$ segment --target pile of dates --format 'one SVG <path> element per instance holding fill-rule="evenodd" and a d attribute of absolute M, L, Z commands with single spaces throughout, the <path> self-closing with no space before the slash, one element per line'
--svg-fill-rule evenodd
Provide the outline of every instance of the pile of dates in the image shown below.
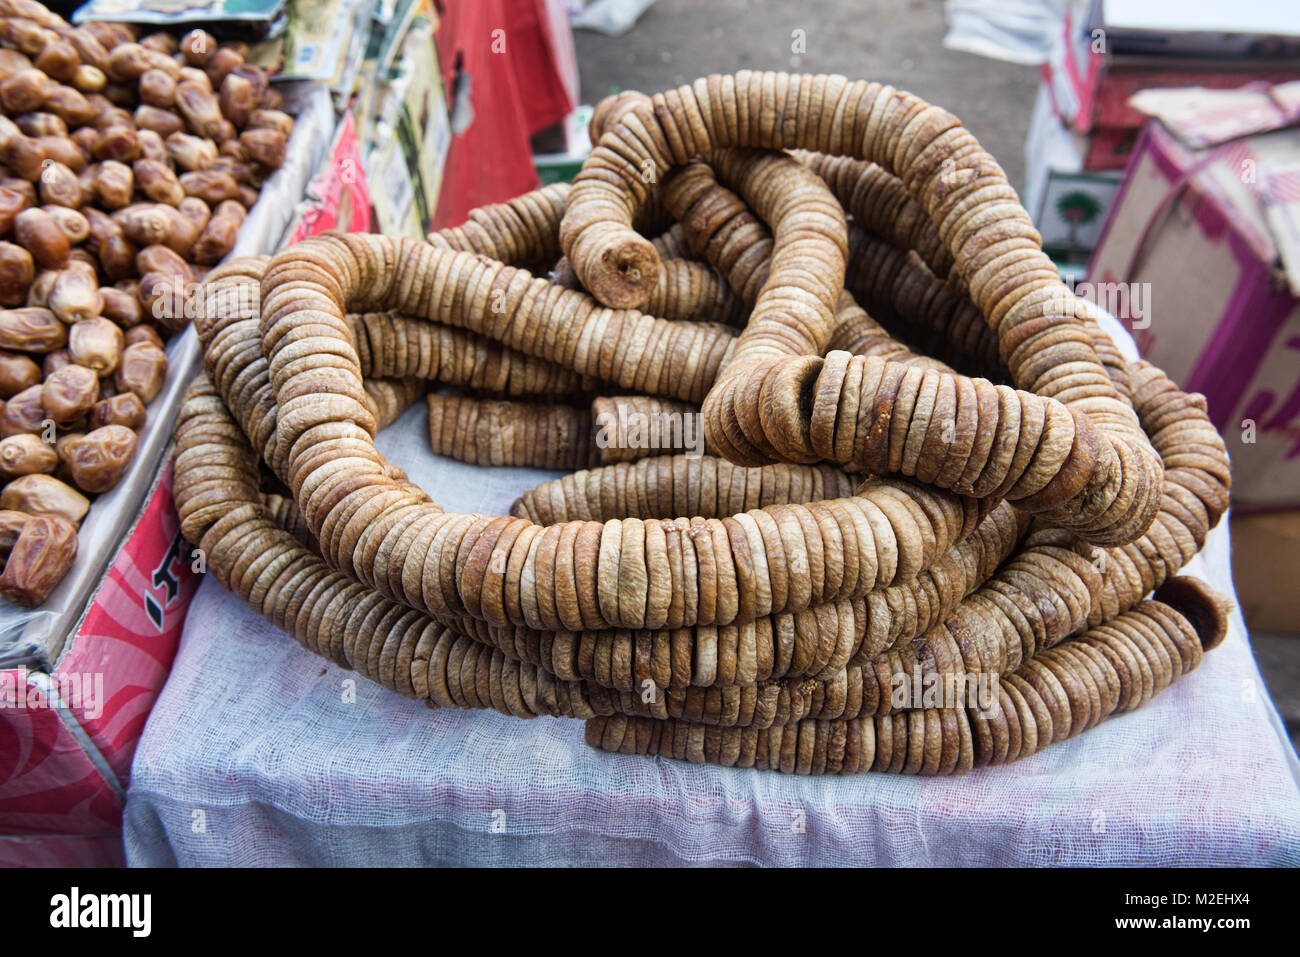
<path fill-rule="evenodd" d="M 284 163 L 293 122 L 262 68 L 246 63 L 243 43 L 220 43 L 199 29 L 180 37 L 163 32 L 146 35 L 129 25 L 96 23 L 75 27 L 33 0 L 0 0 L 0 399 L 0 596 L 25 606 L 38 606 L 71 568 L 77 554 L 77 531 L 95 495 L 113 489 L 129 468 L 149 404 L 161 390 L 167 374 L 165 341 L 187 324 L 186 302 L 208 269 L 229 253 L 264 180 Z"/>

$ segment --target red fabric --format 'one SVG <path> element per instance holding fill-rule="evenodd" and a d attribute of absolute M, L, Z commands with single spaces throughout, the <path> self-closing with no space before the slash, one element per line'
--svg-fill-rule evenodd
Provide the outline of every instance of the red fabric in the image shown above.
<path fill-rule="evenodd" d="M 54 684 L 27 677 L 25 669 L 0 671 L 0 835 L 49 834 L 96 834 L 120 830 L 123 802 L 85 752 L 83 746 L 49 701 L 51 691 L 57 695 Z"/>
<path fill-rule="evenodd" d="M 126 863 L 122 834 L 118 831 L 99 835 L 25 835 L 21 837 L 0 836 L 0 868 L 17 868 L 125 867 Z"/>
<path fill-rule="evenodd" d="M 513 0 L 509 4 L 511 11 L 511 25 L 508 30 L 508 53 L 518 89 L 523 92 L 528 134 L 532 135 L 560 121 L 572 111 L 576 104 L 572 103 L 556 59 L 556 51 L 545 9 L 545 0 Z"/>
<path fill-rule="evenodd" d="M 552 43 L 541 0 L 444 0 L 436 37 L 444 86 L 451 107 L 458 56 L 462 57 L 462 69 L 470 76 L 474 118 L 464 133 L 453 138 L 447 157 L 433 228 L 457 225 L 465 220 L 470 210 L 487 203 L 500 202 L 536 187 L 539 181 L 532 162 L 528 137 L 564 117 L 573 108 L 555 61 Z"/>

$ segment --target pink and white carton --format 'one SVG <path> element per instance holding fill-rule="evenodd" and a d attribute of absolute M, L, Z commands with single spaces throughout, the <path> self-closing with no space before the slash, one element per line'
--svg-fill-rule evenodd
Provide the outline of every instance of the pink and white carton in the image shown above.
<path fill-rule="evenodd" d="M 132 760 L 140 734 L 175 657 L 184 618 L 198 581 L 192 550 L 181 536 L 172 496 L 172 467 L 162 471 L 136 524 L 52 669 L 11 668 L 0 671 L 0 866 L 99 866 L 125 863 L 121 842 L 121 819 Z"/>
<path fill-rule="evenodd" d="M 1227 441 L 1233 461 L 1233 501 L 1237 510 L 1300 507 L 1300 297 L 1288 277 L 1288 263 L 1300 262 L 1300 236 L 1295 227 L 1300 202 L 1300 180 L 1293 165 L 1300 156 L 1300 129 L 1285 128 L 1195 149 L 1178 140 L 1160 121 L 1147 122 L 1088 268 L 1089 281 L 1143 290 L 1146 307 L 1141 316 L 1120 317 L 1129 326 L 1143 355 L 1171 375 L 1183 388 L 1205 394 L 1210 416 Z"/>

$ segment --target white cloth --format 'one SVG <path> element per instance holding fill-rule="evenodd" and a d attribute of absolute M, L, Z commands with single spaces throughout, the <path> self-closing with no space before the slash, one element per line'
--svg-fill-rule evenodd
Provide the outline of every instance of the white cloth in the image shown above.
<path fill-rule="evenodd" d="M 1016 764 L 943 780 L 880 775 L 808 778 L 603 753 L 586 747 L 580 721 L 542 718 L 526 722 L 488 712 L 432 712 L 310 654 L 208 578 L 191 606 L 175 668 L 148 721 L 135 758 L 125 817 L 127 858 L 134 865 L 678 864 L 719 863 L 884 865 L 1167 864 L 1300 863 L 1300 771 L 1261 681 L 1239 613 L 1223 646 L 1208 655 L 1202 667 L 1134 714 L 1112 718 L 1085 734 Z M 448 509 L 503 513 L 517 495 L 553 473 L 469 467 L 428 454 L 422 402 L 378 438 L 381 450 Z M 1188 571 L 1231 593 L 1226 519 Z M 355 681 L 355 702 L 346 699 L 347 679 Z"/>
<path fill-rule="evenodd" d="M 1064 26 L 1065 3 L 1061 0 L 946 0 L 944 7 L 949 29 L 943 42 L 945 48 L 1018 64 L 1039 65 L 1049 60 L 1056 45 L 1061 42 Z"/>

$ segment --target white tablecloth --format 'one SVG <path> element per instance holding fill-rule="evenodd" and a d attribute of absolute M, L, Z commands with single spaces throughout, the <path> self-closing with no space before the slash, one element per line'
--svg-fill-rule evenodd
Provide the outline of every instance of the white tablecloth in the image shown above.
<path fill-rule="evenodd" d="M 487 712 L 435 712 L 360 679 L 300 648 L 208 577 L 194 598 L 175 668 L 147 724 L 133 766 L 125 819 L 127 859 L 134 865 L 678 864 L 683 863 L 982 865 L 1106 863 L 1199 864 L 1300 863 L 1300 769 L 1260 678 L 1239 613 L 1223 646 L 1208 655 L 1202 667 L 1136 713 L 1118 717 L 1020 763 L 945 780 L 869 774 L 845 778 L 809 778 L 609 754 L 585 746 L 581 721 L 542 718 L 527 722 Z M 448 509 L 503 513 L 517 495 L 553 473 L 469 467 L 428 454 L 422 403 L 378 438 L 381 450 Z M 1231 593 L 1226 519 L 1188 571 Z"/>

